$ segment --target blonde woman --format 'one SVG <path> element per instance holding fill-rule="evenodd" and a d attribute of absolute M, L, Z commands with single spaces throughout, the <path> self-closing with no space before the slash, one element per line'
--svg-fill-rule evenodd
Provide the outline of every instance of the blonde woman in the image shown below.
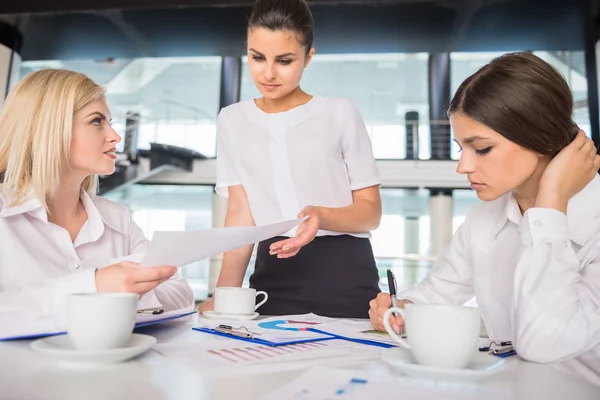
<path fill-rule="evenodd" d="M 46 69 L 29 74 L 12 90 L 0 112 L 0 239 L 0 327 L 3 334 L 62 328 L 64 323 L 64 300 L 67 294 L 74 292 L 131 292 L 140 295 L 140 308 L 162 307 L 166 310 L 193 308 L 193 294 L 187 282 L 176 275 L 174 265 L 140 269 L 138 264 L 117 259 L 144 252 L 149 243 L 126 207 L 96 196 L 97 176 L 114 173 L 116 145 L 121 139 L 110 125 L 111 115 L 106 102 L 104 89 L 82 74 L 65 70 Z"/>

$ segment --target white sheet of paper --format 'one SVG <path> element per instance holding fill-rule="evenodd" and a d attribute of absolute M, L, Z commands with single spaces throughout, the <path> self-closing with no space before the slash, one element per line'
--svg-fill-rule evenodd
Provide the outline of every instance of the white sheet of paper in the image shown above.
<path fill-rule="evenodd" d="M 231 227 L 217 228 L 198 231 L 159 231 L 155 232 L 141 265 L 146 267 L 151 266 L 170 265 L 181 266 L 232 250 L 247 245 L 253 244 L 286 233 L 306 218 L 301 218 L 263 226 Z"/>
<path fill-rule="evenodd" d="M 341 399 L 352 400 L 397 398 L 406 399 L 433 400 L 475 400 L 484 399 L 489 400 L 512 399 L 511 387 L 488 387 L 481 385 L 465 384 L 458 382 L 441 382 L 407 378 L 391 374 L 387 376 L 373 376 L 367 371 L 355 371 L 348 369 L 335 369 L 328 367 L 315 367 L 301 375 L 293 381 L 279 389 L 264 396 L 261 400 L 328 400 Z"/>

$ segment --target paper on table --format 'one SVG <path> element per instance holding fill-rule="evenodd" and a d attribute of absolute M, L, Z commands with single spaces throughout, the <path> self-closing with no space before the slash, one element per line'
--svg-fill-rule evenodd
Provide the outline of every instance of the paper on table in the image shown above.
<path fill-rule="evenodd" d="M 285 233 L 303 221 L 306 217 L 263 226 L 229 227 L 219 228 L 197 231 L 159 231 L 155 232 L 142 262 L 142 266 L 174 265 L 181 266 L 238 248 L 247 245 L 256 243 Z"/>
<path fill-rule="evenodd" d="M 490 400 L 511 399 L 512 395 L 510 387 L 498 387 L 457 383 L 449 382 L 449 383 L 397 377 L 392 375 L 384 376 L 372 376 L 366 371 L 356 371 L 319 367 L 315 367 L 305 373 L 283 387 L 265 396 L 261 400 L 327 400 L 342 399 L 347 400 L 354 399 L 358 400 L 396 397 L 406 399 L 435 400 L 439 399 L 450 400 L 476 400 L 483 399 Z"/>
<path fill-rule="evenodd" d="M 166 357 L 177 361 L 205 375 L 214 376 L 224 376 L 272 373 L 321 365 L 349 365 L 379 358 L 381 352 L 376 348 L 342 340 L 333 340 L 273 347 L 249 343 L 216 337 L 218 338 L 192 344 L 186 343 L 166 343 L 156 344 L 153 349 Z"/>

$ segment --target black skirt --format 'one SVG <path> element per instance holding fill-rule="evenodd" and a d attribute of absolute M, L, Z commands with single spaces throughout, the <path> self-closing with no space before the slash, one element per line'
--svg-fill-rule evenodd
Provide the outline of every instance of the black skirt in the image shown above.
<path fill-rule="evenodd" d="M 316 237 L 311 243 L 301 249 L 295 257 L 280 259 L 269 254 L 269 247 L 273 243 L 287 238 L 278 237 L 261 242 L 258 247 L 255 270 L 250 279 L 250 287 L 268 292 L 269 300 L 257 310 L 263 315 L 283 315 L 313 313 L 324 316 L 348 318 L 368 318 L 369 301 L 377 296 L 380 291 L 378 284 L 378 272 L 369 239 L 346 235 Z"/>

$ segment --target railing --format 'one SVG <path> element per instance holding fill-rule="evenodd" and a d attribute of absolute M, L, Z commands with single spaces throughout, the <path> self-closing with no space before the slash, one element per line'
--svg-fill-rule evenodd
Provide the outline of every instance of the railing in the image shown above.
<path fill-rule="evenodd" d="M 380 159 L 400 159 L 413 160 L 446 159 L 448 154 L 455 160 L 459 158 L 458 147 L 452 140 L 452 131 L 448 120 L 398 120 L 389 122 L 385 121 L 367 124 L 367 129 L 371 137 L 375 158 Z M 119 128 L 121 134 L 126 136 L 137 129 L 139 133 L 138 141 L 141 149 L 149 149 L 149 144 L 158 142 L 188 148 L 201 153 L 209 157 L 214 157 L 216 150 L 216 122 L 203 111 L 194 107 L 168 100 L 157 101 L 147 104 L 170 103 L 200 113 L 206 117 L 196 121 L 172 121 L 161 119 L 150 119 L 133 115 L 128 116 L 128 125 Z M 580 109 L 574 117 L 576 123 L 585 131 L 590 134 L 589 116 Z M 116 116 L 115 119 L 125 120 L 125 116 Z M 397 132 L 398 136 L 394 136 L 392 132 Z M 431 135 L 432 130 L 435 134 Z"/>

